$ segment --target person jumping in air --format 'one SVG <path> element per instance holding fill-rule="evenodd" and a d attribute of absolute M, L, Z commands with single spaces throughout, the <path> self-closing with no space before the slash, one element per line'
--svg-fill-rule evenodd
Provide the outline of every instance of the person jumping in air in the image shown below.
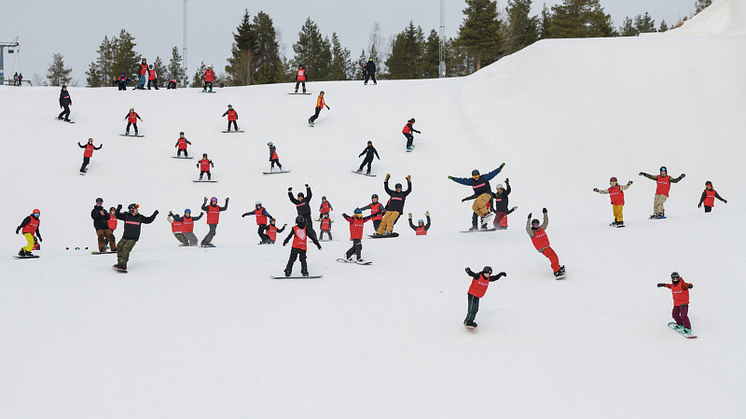
<path fill-rule="evenodd" d="M 328 240 L 330 241 L 332 240 L 331 227 L 333 221 L 329 217 L 329 213 L 323 213 L 320 220 L 320 229 L 319 240 L 323 240 L 325 232 L 328 236 Z"/>
<path fill-rule="evenodd" d="M 417 220 L 419 225 L 415 226 L 412 221 L 412 213 L 408 213 L 408 220 L 410 228 L 415 231 L 417 236 L 423 235 L 427 235 L 428 230 L 431 226 L 431 220 L 429 215 L 429 211 L 426 211 L 425 214 L 427 222 L 426 224 L 422 219 Z"/>
<path fill-rule="evenodd" d="M 296 224 L 291 230 L 289 234 L 283 242 L 283 246 L 287 245 L 292 237 L 293 241 L 290 255 L 284 271 L 285 276 L 291 276 L 294 263 L 299 257 L 301 265 L 301 272 L 302 276 L 309 276 L 306 255 L 308 238 L 310 238 L 320 251 L 322 248 L 315 235 L 314 231 L 307 226 L 306 219 L 302 216 L 298 215 L 296 218 Z"/>
<path fill-rule="evenodd" d="M 237 113 L 229 103 L 227 111 L 221 116 L 226 117 L 227 115 L 228 121 L 228 126 L 227 131 L 230 132 L 231 130 L 231 124 L 233 124 L 234 130 L 238 131 L 237 123 L 238 117 Z"/>
<path fill-rule="evenodd" d="M 413 141 L 414 138 L 412 132 L 416 133 L 421 134 L 421 132 L 413 128 L 413 124 L 415 123 L 415 118 L 410 118 L 405 126 L 402 131 L 403 135 L 407 138 L 406 149 L 407 151 L 411 151 L 414 148 Z"/>
<path fill-rule="evenodd" d="M 209 231 L 200 243 L 202 247 L 216 247 L 211 243 L 216 234 L 216 230 L 219 220 L 220 212 L 228 210 L 229 197 L 225 199 L 225 203 L 223 207 L 218 206 L 218 200 L 216 197 L 212 197 L 208 206 L 207 201 L 207 197 L 205 197 L 201 209 L 207 212 L 207 219 L 206 219 L 209 229 Z"/>
<path fill-rule="evenodd" d="M 389 201 L 385 207 L 386 211 L 381 223 L 376 233 L 378 235 L 392 234 L 394 223 L 403 212 L 406 198 L 412 191 L 411 178 L 411 174 L 406 177 L 408 185 L 407 191 L 403 191 L 401 183 L 397 183 L 393 191 L 389 188 L 388 183 L 391 174 L 387 174 L 384 183 L 384 188 L 386 192 L 390 197 Z"/>
<path fill-rule="evenodd" d="M 660 174 L 657 176 L 648 174 L 644 172 L 640 172 L 639 175 L 655 181 L 657 182 L 656 192 L 654 198 L 654 212 L 649 218 L 653 219 L 660 218 L 665 218 L 664 204 L 668 198 L 671 185 L 671 183 L 677 183 L 685 177 L 684 172 L 677 178 L 673 178 L 668 175 L 666 166 L 662 166 L 660 169 Z"/>
<path fill-rule="evenodd" d="M 600 190 L 594 187 L 593 191 L 602 194 L 610 194 L 611 204 L 613 209 L 614 221 L 609 225 L 615 227 L 624 227 L 623 216 L 623 207 L 625 203 L 624 196 L 624 192 L 634 182 L 630 181 L 625 185 L 619 185 L 616 177 L 610 177 L 610 186 L 608 189 Z"/>
<path fill-rule="evenodd" d="M 21 248 L 18 254 L 19 257 L 36 257 L 31 253 L 35 246 L 35 242 L 34 235 L 38 238 L 39 242 L 42 242 L 42 238 L 40 234 L 39 226 L 40 222 L 40 210 L 35 208 L 29 216 L 25 217 L 21 224 L 16 228 L 16 234 L 22 233 L 27 241 L 27 245 Z"/>
<path fill-rule="evenodd" d="M 305 221 L 304 222 L 305 227 L 310 230 L 313 230 L 312 219 L 310 205 L 310 201 L 312 197 L 312 192 L 308 184 L 305 184 L 306 190 L 306 194 L 298 193 L 297 198 L 293 196 L 292 187 L 288 187 L 288 195 L 290 200 L 296 207 L 297 215 L 303 217 Z M 315 231 L 314 234 L 315 237 Z"/>
<path fill-rule="evenodd" d="M 207 174 L 208 180 L 211 180 L 211 172 L 209 168 L 214 167 L 214 163 L 207 157 L 207 153 L 203 153 L 202 159 L 198 161 L 197 166 L 200 170 L 199 180 L 202 180 L 204 174 Z"/>
<path fill-rule="evenodd" d="M 124 120 L 129 122 L 128 123 L 125 131 L 125 135 L 129 135 L 130 126 L 134 126 L 135 135 L 139 135 L 138 134 L 137 120 L 143 121 L 141 117 L 135 112 L 134 108 L 131 108 L 126 116 L 125 116 Z"/>
<path fill-rule="evenodd" d="M 540 224 L 538 219 L 532 219 L 532 214 L 529 212 L 526 228 L 526 230 L 536 250 L 541 253 L 550 260 L 551 266 L 552 269 L 556 278 L 561 278 L 565 273 L 565 266 L 560 266 L 558 256 L 550 246 L 549 240 L 545 230 L 548 226 L 549 221 L 547 208 L 543 208 L 542 211 L 544 216 L 543 223 Z"/>
<path fill-rule="evenodd" d="M 490 172 L 485 175 L 481 175 L 478 169 L 473 169 L 471 178 L 459 178 L 452 176 L 448 176 L 448 179 L 463 185 L 469 185 L 473 188 L 474 194 L 461 200 L 463 202 L 474 199 L 472 207 L 473 211 L 472 220 L 472 226 L 469 231 L 474 231 L 478 229 L 477 224 L 478 219 L 481 219 L 481 229 L 488 229 L 488 221 L 493 215 L 490 211 L 491 201 L 493 197 L 489 181 L 499 174 L 506 163 L 502 163 L 499 167 Z"/>
<path fill-rule="evenodd" d="M 371 210 L 370 215 L 373 222 L 374 230 L 377 231 L 381 223 L 381 221 L 386 211 L 384 206 L 379 201 L 379 197 L 376 193 L 371 196 L 371 203 L 361 208 L 362 211 Z"/>
<path fill-rule="evenodd" d="M 174 219 L 182 222 L 182 232 L 187 240 L 187 246 L 197 246 L 198 240 L 196 236 L 193 231 L 194 227 L 194 222 L 200 220 L 204 214 L 202 211 L 199 216 L 195 217 L 191 217 L 191 210 L 187 208 L 184 211 L 184 216 L 179 219 L 178 215 L 174 217 Z"/>
<path fill-rule="evenodd" d="M 122 220 L 124 225 L 123 236 L 116 245 L 118 262 L 114 267 L 117 270 L 126 272 L 131 251 L 139 239 L 141 231 L 141 225 L 153 223 L 159 212 L 157 209 L 149 218 L 139 213 L 139 204 L 133 203 L 128 206 L 128 212 L 124 213 L 121 212 L 122 204 L 118 204 L 115 215 L 117 219 Z"/>
<path fill-rule="evenodd" d="M 380 160 L 379 156 L 376 149 L 372 146 L 372 141 L 367 141 L 367 147 L 359 154 L 359 158 L 365 155 L 365 157 L 358 170 L 357 171 L 358 173 L 362 172 L 363 168 L 367 165 L 367 169 L 366 174 L 370 175 L 371 171 L 371 167 L 373 160 L 374 156 Z"/>
<path fill-rule="evenodd" d="M 102 148 L 103 144 L 97 147 L 93 146 L 93 139 L 89 137 L 87 144 L 83 145 L 78 142 L 78 147 L 85 149 L 83 158 L 83 162 L 80 168 L 80 173 L 83 174 L 87 172 L 87 166 L 90 162 L 90 158 L 91 158 L 94 150 L 98 150 Z"/>
<path fill-rule="evenodd" d="M 306 72 L 305 68 L 302 63 L 297 70 L 296 73 L 296 79 L 295 77 L 296 82 L 295 89 L 294 93 L 298 93 L 298 89 L 300 84 L 302 84 L 302 91 L 305 95 L 306 91 Z"/>
<path fill-rule="evenodd" d="M 319 210 L 320 212 L 319 219 L 323 218 L 324 214 L 329 214 L 333 209 L 332 205 L 327 200 L 326 196 L 322 196 L 321 200 L 321 204 Z"/>
<path fill-rule="evenodd" d="M 213 91 L 213 84 L 215 77 L 215 73 L 212 69 L 212 66 L 208 66 L 202 77 L 204 80 L 204 86 L 202 92 L 208 92 L 208 86 L 209 88 L 209 92 L 212 93 Z"/>
<path fill-rule="evenodd" d="M 262 205 L 261 201 L 255 201 L 255 209 L 249 212 L 243 213 L 241 218 L 254 215 L 258 228 L 257 232 L 260 238 L 260 244 L 267 244 L 270 238 L 265 234 L 267 227 L 268 219 L 271 219 L 272 217 L 268 212 Z"/>
<path fill-rule="evenodd" d="M 490 282 L 493 282 L 507 276 L 506 272 L 501 272 L 496 275 L 492 275 L 492 268 L 489 266 L 485 266 L 480 272 L 475 273 L 468 267 L 465 268 L 465 272 L 473 279 L 467 294 L 468 300 L 467 311 L 467 315 L 464 321 L 465 326 L 472 329 L 477 327 L 477 323 L 474 321 L 478 312 L 480 299 L 485 295 Z"/>
<path fill-rule="evenodd" d="M 269 160 L 271 164 L 270 168 L 270 172 L 274 171 L 275 164 L 277 165 L 280 171 L 282 171 L 282 166 L 279 160 L 278 154 L 277 153 L 276 148 L 272 142 L 270 142 L 266 144 L 269 148 Z"/>
<path fill-rule="evenodd" d="M 267 244 L 275 244 L 276 238 L 277 233 L 281 233 L 286 229 L 287 224 L 283 224 L 282 228 L 277 228 L 276 223 L 276 218 L 271 218 L 269 225 L 266 226 L 266 234 L 269 240 Z"/>
<path fill-rule="evenodd" d="M 346 252 L 345 257 L 348 261 L 355 261 L 358 263 L 364 262 L 361 255 L 362 247 L 362 237 L 364 224 L 373 218 L 372 214 L 366 217 L 363 217 L 361 208 L 356 208 L 352 217 L 351 217 L 345 213 L 342 214 L 343 218 L 349 223 L 350 235 L 350 239 L 352 242 L 351 248 Z M 354 255 L 356 259 L 352 259 Z"/>
<path fill-rule="evenodd" d="M 326 107 L 328 111 L 330 108 L 326 103 L 324 97 L 324 91 L 321 91 L 318 97 L 317 98 L 317 103 L 315 109 L 315 114 L 308 119 L 308 123 L 312 126 L 314 126 L 314 121 L 318 118 L 321 111 L 323 107 Z"/>
<path fill-rule="evenodd" d="M 183 231 L 183 219 L 177 214 L 173 214 L 170 210 L 167 217 L 167 220 L 171 225 L 172 232 L 176 238 L 180 242 L 180 246 L 188 246 L 189 242 L 185 235 Z"/>
<path fill-rule="evenodd" d="M 495 215 L 493 222 L 493 226 L 498 230 L 506 230 L 508 227 L 507 216 L 516 210 L 518 206 L 515 206 L 509 209 L 509 200 L 508 196 L 511 192 L 511 188 L 507 177 L 505 180 L 505 187 L 501 184 L 496 185 L 495 193 L 493 194 L 494 204 L 492 211 Z"/>
<path fill-rule="evenodd" d="M 93 221 L 93 225 L 96 232 L 98 243 L 98 247 L 100 254 L 106 250 L 107 243 L 111 243 L 111 251 L 116 252 L 116 240 L 113 235 L 113 231 L 110 227 L 110 214 L 102 207 L 103 202 L 103 198 L 97 198 L 96 203 L 90 214 Z M 116 228 L 116 223 L 113 227 Z"/>
<path fill-rule="evenodd" d="M 188 157 L 188 153 L 187 149 L 188 145 L 191 145 L 191 142 L 186 139 L 184 135 L 184 132 L 180 132 L 179 137 L 176 144 L 175 143 L 175 148 L 177 148 L 177 157 L 179 157 L 182 153 L 183 151 L 184 157 Z"/>
<path fill-rule="evenodd" d="M 712 181 L 706 181 L 705 185 L 705 189 L 702 193 L 700 200 L 698 204 L 698 208 L 701 208 L 704 203 L 705 210 L 704 208 L 705 213 L 711 212 L 714 205 L 714 199 L 717 198 L 727 205 L 727 201 L 719 195 L 716 190 L 713 189 Z"/>
<path fill-rule="evenodd" d="M 675 271 L 671 273 L 671 284 L 662 283 L 658 283 L 656 287 L 666 287 L 672 291 L 674 306 L 672 313 L 672 316 L 676 325 L 674 329 L 685 335 L 689 335 L 692 333 L 691 328 L 691 324 L 688 317 L 689 293 L 689 289 L 693 289 L 693 285 L 685 282 L 678 272 Z"/>

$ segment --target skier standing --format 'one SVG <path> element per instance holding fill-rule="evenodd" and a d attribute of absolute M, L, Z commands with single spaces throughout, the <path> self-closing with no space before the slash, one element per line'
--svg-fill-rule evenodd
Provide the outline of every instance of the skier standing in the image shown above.
<path fill-rule="evenodd" d="M 374 230 L 377 231 L 380 225 L 382 219 L 386 211 L 385 207 L 379 201 L 379 197 L 376 193 L 371 196 L 371 203 L 361 208 L 363 211 L 367 210 L 371 211 L 370 215 L 373 222 Z"/>
<path fill-rule="evenodd" d="M 257 232 L 260 238 L 260 244 L 265 244 L 269 242 L 269 237 L 265 234 L 266 226 L 268 222 L 272 217 L 268 212 L 262 205 L 261 201 L 255 201 L 255 210 L 242 214 L 242 218 L 248 216 L 254 215 L 258 228 Z"/>
<path fill-rule="evenodd" d="M 143 121 L 141 117 L 135 112 L 134 108 L 131 108 L 126 116 L 125 116 L 124 120 L 128 121 L 128 123 L 125 131 L 125 135 L 129 135 L 130 126 L 134 126 L 135 135 L 139 135 L 138 134 L 137 120 Z"/>
<path fill-rule="evenodd" d="M 373 57 L 370 57 L 368 61 L 365 65 L 365 75 L 364 84 L 367 85 L 369 78 L 369 77 L 373 79 L 373 84 L 376 85 L 377 84 L 375 76 L 376 69 L 376 65 L 373 61 Z"/>
<path fill-rule="evenodd" d="M 639 175 L 655 181 L 657 182 L 656 192 L 654 198 L 654 213 L 649 218 L 665 218 L 664 204 L 668 198 L 671 185 L 671 183 L 677 183 L 685 177 L 684 172 L 677 178 L 673 178 L 668 175 L 666 166 L 662 166 L 660 169 L 660 174 L 657 176 L 648 174 L 644 172 L 640 172 Z"/>
<path fill-rule="evenodd" d="M 330 241 L 332 240 L 331 227 L 332 221 L 329 217 L 329 213 L 323 213 L 323 214 L 320 220 L 320 229 L 319 240 L 323 240 L 323 237 L 325 233 L 328 235 L 328 240 Z"/>
<path fill-rule="evenodd" d="M 116 245 L 118 262 L 114 267 L 117 270 L 126 272 L 130 254 L 131 251 L 139 239 L 141 231 L 141 224 L 148 224 L 154 221 L 159 212 L 157 209 L 150 217 L 146 217 L 139 213 L 139 204 L 133 203 L 128 206 L 128 212 L 124 213 L 121 212 L 122 204 L 118 204 L 115 215 L 117 219 L 124 221 L 123 236 Z"/>
<path fill-rule="evenodd" d="M 296 218 L 296 225 L 291 229 L 290 233 L 282 243 L 285 247 L 292 237 L 293 241 L 290 256 L 284 271 L 285 276 L 290 276 L 296 259 L 300 259 L 302 276 L 309 276 L 306 255 L 308 238 L 310 238 L 320 251 L 322 248 L 315 235 L 313 229 L 309 228 L 304 217 L 299 214 Z"/>
<path fill-rule="evenodd" d="M 97 235 L 99 252 L 105 252 L 107 243 L 111 243 L 111 251 L 116 252 L 116 240 L 113 234 L 113 232 L 110 226 L 110 215 L 102 206 L 103 202 L 103 198 L 97 198 L 96 203 L 91 212 L 91 217 L 93 221 L 93 225 Z M 113 227 L 116 228 L 116 223 Z"/>
<path fill-rule="evenodd" d="M 207 157 L 207 153 L 203 153 L 203 158 L 197 162 L 197 166 L 200 170 L 199 180 L 202 180 L 204 174 L 207 174 L 208 180 L 211 180 L 211 172 L 209 168 L 214 167 L 214 163 Z"/>
<path fill-rule="evenodd" d="M 308 184 L 305 184 L 306 190 L 306 194 L 298 193 L 297 198 L 293 196 L 292 187 L 288 187 L 288 194 L 290 201 L 296 206 L 297 214 L 305 219 L 304 224 L 309 230 L 313 230 L 311 213 L 310 206 L 310 201 L 312 197 L 312 192 Z"/>
<path fill-rule="evenodd" d="M 533 244 L 537 251 L 541 253 L 550 260 L 551 266 L 555 277 L 559 278 L 563 276 L 565 272 L 565 266 L 560 266 L 558 257 L 550 245 L 549 240 L 545 230 L 548 226 L 549 221 L 547 208 L 543 208 L 542 211 L 544 216 L 543 223 L 540 224 L 538 219 L 532 219 L 532 214 L 529 212 L 526 228 L 527 233 L 531 239 Z"/>
<path fill-rule="evenodd" d="M 416 235 L 427 235 L 428 230 L 431 226 L 431 220 L 429 215 L 429 211 L 425 212 L 427 223 L 426 223 L 421 219 L 418 220 L 418 224 L 419 225 L 415 226 L 412 221 L 412 215 L 410 212 L 408 215 L 408 219 L 410 228 L 416 232 Z"/>
<path fill-rule="evenodd" d="M 177 157 L 179 157 L 182 153 L 183 151 L 184 157 L 188 157 L 188 155 L 187 146 L 192 144 L 185 138 L 184 133 L 185 132 L 180 132 L 180 135 L 175 146 L 176 149 L 177 147 Z"/>
<path fill-rule="evenodd" d="M 35 246 L 34 234 L 38 238 L 39 242 L 42 242 L 42 238 L 39 231 L 40 217 L 40 210 L 35 208 L 29 216 L 25 217 L 21 224 L 16 228 L 16 234 L 22 233 L 27 241 L 27 245 L 21 248 L 18 254 L 21 257 L 33 257 L 35 256 L 31 253 Z"/>
<path fill-rule="evenodd" d="M 301 64 L 297 70 L 296 73 L 296 79 L 295 77 L 296 82 L 295 89 L 294 93 L 298 93 L 298 89 L 300 84 L 302 83 L 302 91 L 305 95 L 306 91 L 306 76 L 305 71 L 306 73 L 305 67 Z"/>
<path fill-rule="evenodd" d="M 229 103 L 227 111 L 222 115 L 223 117 L 227 116 L 228 120 L 228 124 L 227 131 L 230 132 L 231 128 L 231 123 L 233 126 L 235 131 L 238 131 L 237 123 L 238 117 L 237 113 Z"/>
<path fill-rule="evenodd" d="M 505 272 L 501 272 L 496 275 L 492 276 L 492 268 L 489 266 L 485 266 L 482 271 L 475 273 L 468 267 L 465 268 L 465 272 L 472 277 L 472 282 L 467 294 L 468 298 L 467 315 L 464 321 L 464 325 L 468 328 L 476 328 L 478 324 L 474 321 L 478 312 L 480 299 L 484 296 L 490 283 L 500 279 L 502 277 L 508 276 Z"/>
<path fill-rule="evenodd" d="M 391 234 L 393 231 L 393 225 L 403 211 L 406 198 L 412 191 L 411 178 L 411 174 L 406 177 L 408 185 L 407 191 L 403 191 L 401 183 L 397 183 L 393 191 L 389 188 L 388 183 L 391 174 L 387 174 L 384 183 L 384 189 L 390 198 L 386 206 L 386 212 L 377 231 L 377 235 Z"/>
<path fill-rule="evenodd" d="M 170 210 L 167 217 L 167 220 L 171 225 L 172 232 L 177 239 L 180 243 L 180 246 L 188 246 L 189 243 L 183 231 L 183 219 L 177 214 L 173 214 Z"/>
<path fill-rule="evenodd" d="M 508 227 L 507 216 L 517 209 L 517 205 L 509 209 L 508 210 L 509 200 L 508 196 L 511 192 L 511 188 L 509 184 L 509 179 L 505 178 L 505 187 L 501 184 L 496 185 L 495 193 L 493 195 L 494 201 L 494 205 L 491 212 L 495 213 L 495 218 L 493 222 L 494 227 L 499 230 L 506 230 Z"/>
<path fill-rule="evenodd" d="M 203 73 L 204 85 L 202 93 L 203 92 L 207 92 L 208 90 L 208 85 L 210 94 L 213 90 L 213 84 L 215 76 L 215 74 L 211 66 L 208 66 L 204 74 Z"/>
<path fill-rule="evenodd" d="M 205 197 L 201 209 L 207 212 L 207 222 L 209 229 L 209 231 L 206 236 L 202 239 L 201 244 L 202 247 L 214 247 L 212 240 L 216 234 L 216 229 L 219 222 L 219 218 L 220 212 L 227 210 L 229 201 L 229 197 L 225 199 L 225 203 L 223 207 L 218 206 L 217 199 L 216 197 L 212 197 L 208 206 L 207 201 L 207 197 Z"/>
<path fill-rule="evenodd" d="M 317 98 L 317 103 L 315 109 L 315 114 L 308 119 L 308 123 L 312 126 L 314 126 L 314 121 L 318 118 L 321 111 L 323 107 L 326 107 L 328 111 L 330 108 L 326 103 L 324 97 L 324 91 L 321 91 L 318 97 Z"/>
<path fill-rule="evenodd" d="M 407 151 L 411 151 L 413 148 L 413 136 L 412 132 L 416 133 L 421 134 L 421 132 L 413 128 L 413 124 L 415 123 L 415 118 L 410 118 L 405 126 L 402 131 L 402 132 L 407 139 L 406 148 Z"/>
<path fill-rule="evenodd" d="M 619 185 L 616 177 L 610 177 L 610 186 L 608 189 L 600 190 L 594 187 L 593 191 L 602 194 L 609 194 L 613 210 L 614 220 L 610 225 L 616 227 L 624 227 L 623 216 L 623 207 L 625 203 L 624 198 L 624 191 L 634 182 L 630 181 L 625 185 Z"/>
<path fill-rule="evenodd" d="M 97 147 L 93 146 L 93 139 L 89 137 L 87 144 L 85 145 L 80 144 L 79 142 L 77 143 L 79 147 L 85 149 L 83 158 L 83 162 L 80 169 L 80 173 L 83 174 L 87 171 L 87 166 L 90 162 L 90 158 L 92 157 L 93 151 L 101 149 L 103 144 Z"/>
<path fill-rule="evenodd" d="M 463 202 L 474 199 L 472 207 L 474 213 L 472 216 L 472 226 L 469 231 L 477 230 L 477 224 L 478 218 L 481 218 L 481 229 L 488 229 L 487 222 L 492 216 L 489 210 L 492 197 L 492 191 L 489 181 L 495 177 L 501 171 L 505 164 L 503 162 L 499 167 L 490 172 L 485 175 L 481 175 L 478 169 L 473 169 L 471 178 L 459 178 L 448 175 L 448 179 L 463 185 L 469 185 L 473 188 L 474 194 L 461 200 Z"/>
<path fill-rule="evenodd" d="M 353 242 L 351 248 L 346 252 L 345 257 L 349 262 L 354 260 L 359 263 L 364 262 L 361 255 L 362 247 L 362 239 L 364 224 L 373 218 L 373 214 L 363 218 L 362 209 L 356 208 L 352 217 L 344 213 L 342 215 L 345 220 L 349 223 L 350 235 L 350 240 Z M 353 254 L 357 258 L 353 260 Z"/>
<path fill-rule="evenodd" d="M 372 146 L 372 141 L 367 141 L 367 147 L 359 154 L 359 158 L 365 155 L 365 157 L 358 170 L 357 171 L 358 173 L 362 172 L 364 166 L 367 164 L 367 169 L 366 174 L 370 175 L 371 171 L 371 165 L 373 161 L 374 156 L 380 160 L 379 156 L 376 149 Z"/>
<path fill-rule="evenodd" d="M 70 122 L 69 115 L 70 115 L 70 111 L 69 107 L 72 106 L 72 101 L 66 85 L 63 85 L 61 88 L 59 100 L 60 108 L 63 108 L 63 111 L 58 115 L 57 120 L 63 120 L 66 122 Z"/>
<path fill-rule="evenodd" d="M 271 164 L 270 168 L 270 172 L 274 171 L 275 164 L 277 165 L 280 171 L 282 171 L 282 166 L 280 163 L 276 148 L 272 142 L 267 143 L 267 144 L 269 148 L 269 160 Z"/>
<path fill-rule="evenodd" d="M 705 213 L 710 213 L 714 205 L 714 199 L 717 198 L 727 205 L 727 201 L 719 195 L 716 190 L 713 189 L 712 181 L 706 181 L 705 189 L 702 193 L 700 200 L 698 204 L 699 209 L 704 203 L 705 209 Z"/>
<path fill-rule="evenodd" d="M 676 324 L 675 329 L 685 335 L 691 334 L 691 325 L 688 316 L 689 294 L 689 289 L 693 289 L 693 285 L 685 282 L 680 276 L 678 272 L 675 271 L 671 273 L 671 284 L 662 283 L 658 283 L 656 287 L 666 287 L 672 291 L 674 306 L 672 313 L 672 316 Z"/>
<path fill-rule="evenodd" d="M 157 80 L 157 75 L 153 65 L 149 65 L 147 89 L 151 91 L 151 82 L 155 90 L 159 90 Z"/>

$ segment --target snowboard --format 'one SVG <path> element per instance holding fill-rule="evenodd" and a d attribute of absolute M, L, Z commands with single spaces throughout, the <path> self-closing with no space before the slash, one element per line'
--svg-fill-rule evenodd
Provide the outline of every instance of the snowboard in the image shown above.
<path fill-rule="evenodd" d="M 62 122 L 66 122 L 72 124 L 74 124 L 74 121 L 66 121 L 62 119 L 56 118 L 54 119 Z"/>
<path fill-rule="evenodd" d="M 320 278 L 323 276 L 321 275 L 313 275 L 303 276 L 293 275 L 289 276 L 279 275 L 271 275 L 271 278 L 276 279 L 305 279 L 316 278 Z"/>
<path fill-rule="evenodd" d="M 110 251 L 108 250 L 103 252 L 93 251 L 91 253 L 92 255 L 109 254 L 115 254 L 118 252 L 114 251 Z"/>
<path fill-rule="evenodd" d="M 205 248 L 213 248 L 217 247 L 213 244 L 209 244 L 207 245 L 200 245 L 200 247 Z"/>
<path fill-rule="evenodd" d="M 35 259 L 41 257 L 37 255 L 25 256 L 13 255 L 14 258 L 19 259 Z"/>
<path fill-rule="evenodd" d="M 309 127 L 313 128 L 314 126 L 314 124 L 309 124 Z"/>
<path fill-rule="evenodd" d="M 337 262 L 364 265 L 368 265 L 372 264 L 372 261 L 363 260 L 359 261 L 355 260 L 350 261 L 345 258 L 340 258 L 335 259 Z"/>
<path fill-rule="evenodd" d="M 697 337 L 697 336 L 690 333 L 689 334 L 685 334 L 683 331 L 683 329 L 680 331 L 679 331 L 675 329 L 676 323 L 674 322 L 670 322 L 671 323 L 668 323 L 669 328 L 670 328 L 675 331 L 682 335 L 684 337 L 688 339 L 698 338 Z"/>
<path fill-rule="evenodd" d="M 619 228 L 623 228 L 626 226 L 622 224 L 623 225 L 618 225 L 613 222 L 611 223 L 610 224 L 611 227 Z"/>
<path fill-rule="evenodd" d="M 117 265 L 114 265 L 112 266 L 115 271 L 122 273 L 127 273 L 129 272 L 125 269 L 117 268 Z"/>
<path fill-rule="evenodd" d="M 200 92 L 205 93 L 213 94 L 217 92 L 215 91 L 210 90 L 210 91 L 203 90 Z"/>
<path fill-rule="evenodd" d="M 244 133 L 244 131 L 243 130 L 233 131 L 228 131 L 225 130 L 221 132 L 224 133 Z"/>
<path fill-rule="evenodd" d="M 667 217 L 663 216 L 658 216 L 654 214 L 649 217 L 649 219 L 664 219 Z"/>
<path fill-rule="evenodd" d="M 78 173 L 82 176 L 85 176 L 87 172 L 87 169 L 86 171 L 80 172 Z"/>
<path fill-rule="evenodd" d="M 470 325 L 465 325 L 466 329 L 473 330 L 477 329 L 476 328 L 476 326 Z"/>
<path fill-rule="evenodd" d="M 288 173 L 291 171 L 289 170 L 282 170 L 278 171 L 269 171 L 261 172 L 266 175 L 275 174 L 279 174 Z"/>
<path fill-rule="evenodd" d="M 309 92 L 290 92 L 287 94 L 292 95 L 310 95 L 313 93 Z"/>
<path fill-rule="evenodd" d="M 378 175 L 374 174 L 371 174 L 360 171 L 352 170 L 352 172 L 358 174 L 370 177 L 375 177 Z"/>
<path fill-rule="evenodd" d="M 191 156 L 186 156 L 188 157 L 180 156 L 172 156 L 172 158 L 177 159 L 192 159 L 195 157 Z"/>
<path fill-rule="evenodd" d="M 462 230 L 459 232 L 464 233 L 470 233 L 489 232 L 495 231 L 498 229 L 493 227 L 493 228 L 484 229 L 470 230 Z"/>
<path fill-rule="evenodd" d="M 384 234 L 380 235 L 376 234 L 369 234 L 368 236 L 372 238 L 391 238 L 398 237 L 399 235 L 399 233 L 393 232 L 390 234 Z"/>
<path fill-rule="evenodd" d="M 219 181 L 215 180 L 205 180 L 193 179 L 193 182 L 200 183 L 216 183 Z"/>
<path fill-rule="evenodd" d="M 121 136 L 130 137 L 137 137 L 139 138 L 144 137 L 144 134 L 134 134 L 134 135 L 123 133 L 118 134 Z"/>

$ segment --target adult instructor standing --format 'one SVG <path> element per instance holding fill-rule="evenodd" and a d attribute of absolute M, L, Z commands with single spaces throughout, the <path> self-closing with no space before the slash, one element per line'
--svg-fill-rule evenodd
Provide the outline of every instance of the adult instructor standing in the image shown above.
<path fill-rule="evenodd" d="M 57 120 L 63 120 L 66 122 L 70 122 L 69 115 L 70 115 L 70 111 L 69 107 L 72 106 L 72 101 L 69 93 L 67 89 L 66 85 L 62 85 L 59 100 L 59 106 L 64 109 L 58 116 Z"/>
<path fill-rule="evenodd" d="M 124 213 L 121 212 L 122 204 L 118 205 L 115 213 L 115 217 L 124 222 L 123 235 L 116 247 L 117 251 L 118 262 L 113 268 L 122 272 L 127 272 L 127 265 L 130 253 L 132 249 L 139 239 L 141 230 L 141 225 L 152 223 L 160 211 L 156 210 L 149 218 L 139 213 L 139 204 L 133 203 L 128 206 L 128 212 Z"/>

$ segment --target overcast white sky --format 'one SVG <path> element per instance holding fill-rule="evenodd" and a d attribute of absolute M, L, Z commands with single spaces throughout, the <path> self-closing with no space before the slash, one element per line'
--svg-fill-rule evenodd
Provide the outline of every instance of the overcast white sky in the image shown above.
<path fill-rule="evenodd" d="M 26 79 L 32 80 L 34 73 L 44 76 L 53 53 L 62 53 L 66 66 L 73 69 L 73 77 L 85 86 L 85 73 L 90 62 L 97 58 L 96 50 L 105 36 L 116 36 L 123 27 L 136 38 L 136 51 L 152 61 L 159 55 L 167 64 L 173 45 L 182 48 L 183 0 L 130 0 L 123 2 L 92 0 L 74 0 L 67 2 L 40 0 L 29 0 L 4 8 L 0 17 L 0 42 L 8 42 L 19 36 L 20 54 L 5 55 L 5 78 L 20 70 Z M 366 46 L 374 23 L 378 22 L 383 36 L 389 37 L 402 31 L 411 20 L 427 33 L 440 26 L 440 0 L 378 0 L 374 1 L 338 0 L 278 0 L 267 2 L 188 0 L 188 71 L 190 78 L 202 60 L 222 71 L 230 51 L 233 32 L 239 24 L 245 8 L 253 17 L 259 10 L 269 14 L 281 36 L 280 42 L 286 56 L 293 57 L 292 46 L 305 19 L 309 17 L 317 24 L 322 34 L 331 37 L 332 32 L 336 32 L 343 46 L 351 51 L 355 59 Z M 618 28 L 625 17 L 649 12 L 658 25 L 663 18 L 670 24 L 693 13 L 695 0 L 601 0 L 602 5 Z M 445 30 L 448 37 L 455 36 L 462 21 L 465 0 L 445 0 Z M 533 2 L 534 13 L 538 14 L 545 2 L 549 7 L 562 1 Z M 498 0 L 498 7 L 503 10 L 508 0 Z"/>

